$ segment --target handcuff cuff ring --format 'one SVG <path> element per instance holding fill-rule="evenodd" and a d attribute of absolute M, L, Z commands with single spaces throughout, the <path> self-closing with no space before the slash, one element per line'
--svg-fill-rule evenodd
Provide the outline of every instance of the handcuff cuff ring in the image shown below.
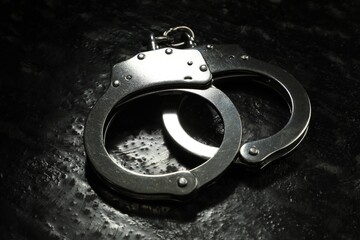
<path fill-rule="evenodd" d="M 98 174 L 111 188 L 136 198 L 153 199 L 165 199 L 178 200 L 190 195 L 203 186 L 210 183 L 225 171 L 239 152 L 242 133 L 241 120 L 239 114 L 229 98 L 220 90 L 210 85 L 212 77 L 209 70 L 203 71 L 202 67 L 207 65 L 199 51 L 192 49 L 183 50 L 168 48 L 141 53 L 128 60 L 115 65 L 112 72 L 112 83 L 107 91 L 97 102 L 89 114 L 85 128 L 84 136 L 85 148 L 88 158 Z M 120 104 L 124 104 L 132 99 L 152 93 L 161 93 L 170 91 L 177 91 L 194 94 L 204 98 L 217 110 L 223 121 L 225 126 L 223 141 L 218 152 L 210 159 L 199 166 L 188 171 L 181 171 L 160 175 L 148 175 L 136 173 L 116 164 L 107 151 L 105 145 L 106 130 L 116 108 Z M 194 63 L 190 66 L 186 63 L 190 60 Z M 130 80 L 125 76 L 133 76 Z M 166 72 L 162 72 L 165 66 Z M 191 80 L 187 79 L 191 75 Z"/>

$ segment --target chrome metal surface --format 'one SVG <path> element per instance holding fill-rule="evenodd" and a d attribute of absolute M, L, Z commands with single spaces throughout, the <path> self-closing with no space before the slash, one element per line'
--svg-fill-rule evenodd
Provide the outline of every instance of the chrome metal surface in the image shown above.
<path fill-rule="evenodd" d="M 115 80 L 114 82 L 113 80 L 113 86 L 116 87 L 120 86 L 120 81 L 119 80 Z"/>
<path fill-rule="evenodd" d="M 252 58 L 247 55 L 236 45 L 220 45 L 209 49 L 208 46 L 199 48 L 207 62 L 214 77 L 214 82 L 227 78 L 241 75 L 251 73 L 263 75 L 268 77 L 272 80 L 262 82 L 278 91 L 288 103 L 291 109 L 291 116 L 284 128 L 272 136 L 243 144 L 240 151 L 240 158 L 235 162 L 251 167 L 261 168 L 272 161 L 292 151 L 303 139 L 307 131 L 311 115 L 311 105 L 307 94 L 303 87 L 298 83 L 294 77 L 283 70 L 274 66 Z M 177 107 L 173 108 L 169 107 L 164 110 L 163 115 L 164 125 L 170 135 L 178 145 L 187 151 L 205 159 L 210 158 L 217 151 L 216 147 L 206 145 L 196 141 L 183 130 L 179 121 L 177 114 Z M 241 60 L 236 60 L 238 55 Z"/>
<path fill-rule="evenodd" d="M 103 96 L 99 99 L 89 115 L 87 120 L 84 134 L 86 151 L 89 159 L 98 174 L 109 186 L 118 191 L 137 198 L 154 199 L 177 199 L 189 195 L 199 188 L 209 183 L 219 176 L 231 163 L 239 152 L 242 133 L 241 120 L 235 107 L 227 96 L 217 88 L 209 86 L 211 79 L 210 71 L 201 72 L 200 67 L 207 64 L 198 50 L 183 50 L 173 49 L 173 54 L 167 55 L 164 49 L 161 49 L 140 54 L 137 56 L 147 56 L 142 59 L 135 57 L 115 65 L 112 74 L 112 82 L 119 81 L 120 87 L 111 86 Z M 147 175 L 135 173 L 115 163 L 106 150 L 104 140 L 106 135 L 107 127 L 111 121 L 117 106 L 124 104 L 134 99 L 148 94 L 152 92 L 161 93 L 159 92 L 179 91 L 194 94 L 204 98 L 217 109 L 225 125 L 224 138 L 218 152 L 207 161 L 194 169 L 161 175 Z M 174 89 L 174 87 L 190 87 L 200 89 Z M 125 80 L 128 75 L 132 76 L 131 81 Z M 194 63 L 190 66 L 186 63 L 190 60 Z M 191 82 L 187 77 L 192 78 Z"/>
<path fill-rule="evenodd" d="M 196 190 L 213 181 L 238 157 L 236 162 L 243 165 L 261 168 L 273 160 L 288 153 L 298 145 L 306 134 L 311 113 L 309 99 L 304 89 L 294 78 L 283 70 L 249 57 L 239 47 L 232 45 L 225 45 L 182 50 L 170 48 L 162 49 L 140 53 L 136 56 L 128 60 L 114 65 L 112 73 L 112 84 L 105 94 L 100 98 L 90 113 L 86 123 L 85 134 L 85 148 L 92 165 L 101 178 L 114 189 L 134 197 L 148 199 L 167 199 L 178 200 L 190 195 Z M 166 128 L 175 141 L 186 150 L 208 160 L 199 166 L 188 171 L 181 171 L 160 175 L 146 175 L 133 172 L 120 165 L 116 164 L 105 148 L 105 139 L 108 127 L 116 113 L 117 107 L 135 99 L 149 94 L 174 92 L 175 91 L 194 94 L 207 100 L 218 112 L 224 123 L 224 133 L 223 140 L 219 148 L 210 147 L 197 142 L 184 131 L 179 123 L 176 108 L 166 110 L 163 117 Z M 281 93 L 288 102 L 292 113 L 289 121 L 283 129 L 274 135 L 266 138 L 246 143 L 240 148 L 242 133 L 242 128 L 240 116 L 230 99 L 220 90 L 211 85 L 212 81 L 220 81 L 225 78 L 251 74 L 265 75 L 273 80 L 264 82 Z"/>
<path fill-rule="evenodd" d="M 125 95 L 120 95 L 116 88 L 110 88 L 105 94 L 97 103 L 91 112 L 86 123 L 85 134 L 85 148 L 92 165 L 103 180 L 114 189 L 136 198 L 153 199 L 168 199 L 177 200 L 182 197 L 189 195 L 199 188 L 209 183 L 219 176 L 232 162 L 238 153 L 240 146 L 242 130 L 240 117 L 235 107 L 222 91 L 216 88 L 211 87 L 203 90 L 185 89 L 176 89 L 156 91 L 158 93 L 162 92 L 177 91 L 194 94 L 204 98 L 217 109 L 225 125 L 224 138 L 219 150 L 214 156 L 204 163 L 197 167 L 188 171 L 180 171 L 173 173 L 158 175 L 148 175 L 140 174 L 130 171 L 124 167 L 117 165 L 107 152 L 104 141 L 106 133 L 106 127 L 112 116 L 111 113 L 114 108 L 125 99 Z"/>
<path fill-rule="evenodd" d="M 211 72 L 200 70 L 201 66 L 206 67 L 206 63 L 199 51 L 192 49 L 186 49 L 182 50 L 178 49 L 169 48 L 165 49 L 160 49 L 139 54 L 135 57 L 123 62 L 114 65 L 112 73 L 112 81 L 120 80 L 122 89 L 127 89 L 127 86 L 135 85 L 146 88 L 160 84 L 172 84 L 172 86 L 179 84 L 181 85 L 190 83 L 185 83 L 184 79 L 188 80 L 192 78 L 191 82 L 191 86 L 199 84 L 205 85 L 210 83 L 211 79 Z M 130 75 L 133 77 L 128 81 L 122 81 L 125 77 Z M 193 62 L 193 64 L 189 65 L 189 61 Z"/>
<path fill-rule="evenodd" d="M 215 155 L 218 150 L 218 147 L 207 145 L 200 142 L 191 137 L 183 128 L 180 123 L 178 116 L 178 105 L 174 105 L 169 102 L 165 107 L 162 115 L 164 126 L 168 133 L 177 144 L 181 146 L 185 150 L 202 158 L 203 159 L 208 159 Z"/>

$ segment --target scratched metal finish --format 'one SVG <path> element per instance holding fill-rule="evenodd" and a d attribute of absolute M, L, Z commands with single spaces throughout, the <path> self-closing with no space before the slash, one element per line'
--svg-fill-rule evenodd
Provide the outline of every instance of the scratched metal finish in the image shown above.
<path fill-rule="evenodd" d="M 321 4 L 311 1 L 292 3 L 278 1 L 209 1 L 206 5 L 202 2 L 182 1 L 180 5 L 169 1 L 134 1 L 123 3 L 112 1 L 63 2 L 57 1 L 2 1 L 0 9 L 1 66 L 0 71 L 0 134 L 2 141 L 0 149 L 0 239 L 293 239 L 357 239 L 360 226 L 360 110 L 360 58 L 356 51 L 359 47 L 359 3 L 330 1 Z M 182 204 L 158 202 L 137 202 L 112 192 L 98 180 L 87 161 L 83 146 L 84 121 L 91 108 L 109 85 L 111 66 L 145 49 L 146 31 L 160 31 L 184 24 L 192 27 L 201 43 L 238 43 L 252 56 L 280 66 L 294 75 L 309 93 L 312 103 L 313 115 L 308 135 L 296 151 L 258 173 L 248 172 L 234 165 L 215 183 L 190 202 Z M 155 96 L 151 101 L 135 102 L 136 108 L 124 109 L 124 113 L 134 117 L 131 126 L 109 140 L 109 150 L 115 157 L 119 149 L 134 146 L 127 153 L 131 158 L 141 157 L 133 167 L 134 171 L 163 172 L 189 167 L 183 160 L 186 156 L 168 143 L 159 119 L 160 109 Z M 275 95 L 258 86 L 246 84 L 237 86 L 222 86 L 240 110 L 244 125 L 244 140 L 271 134 L 283 126 L 289 116 L 285 104 Z M 217 143 L 221 137 L 221 124 L 217 116 L 195 104 L 185 109 L 191 117 L 201 112 L 200 120 L 183 119 L 203 141 Z"/>

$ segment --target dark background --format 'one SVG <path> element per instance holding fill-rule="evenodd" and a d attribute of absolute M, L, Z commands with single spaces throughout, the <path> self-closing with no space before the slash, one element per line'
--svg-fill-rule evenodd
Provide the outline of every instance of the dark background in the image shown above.
<path fill-rule="evenodd" d="M 360 88 L 360 16 L 360 3 L 355 1 L 284 1 L 280 0 L 262 1 L 123 1 L 1 1 L 0 9 L 0 117 L 0 239 L 252 239 L 357 239 L 360 228 L 360 115 L 359 110 Z M 190 202 L 182 204 L 137 202 L 109 191 L 94 175 L 86 160 L 82 137 L 84 122 L 89 111 L 109 85 L 111 66 L 145 49 L 143 44 L 149 31 L 160 32 L 177 25 L 187 25 L 193 29 L 200 43 L 237 43 L 251 56 L 278 65 L 294 75 L 307 91 L 311 99 L 313 113 L 308 135 L 296 151 L 258 173 L 248 172 L 233 165 L 219 181 Z M 257 91 L 238 96 L 237 106 L 252 113 L 240 112 L 244 118 L 245 139 L 253 137 L 250 130 L 254 130 L 257 137 L 269 134 L 286 121 L 288 114 L 276 105 L 273 97 L 261 94 Z M 162 142 L 162 132 L 137 132 L 145 138 L 157 135 Z M 152 114 L 151 110 L 142 115 Z"/>

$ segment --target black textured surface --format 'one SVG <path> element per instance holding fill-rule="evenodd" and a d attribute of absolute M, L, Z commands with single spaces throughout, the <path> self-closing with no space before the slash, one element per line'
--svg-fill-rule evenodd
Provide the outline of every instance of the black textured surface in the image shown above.
<path fill-rule="evenodd" d="M 0 152 L 0 239 L 253 239 L 357 239 L 360 226 L 360 114 L 359 110 L 360 88 L 359 52 L 360 4 L 354 1 L 303 1 L 293 2 L 277 0 L 265 1 L 183 1 L 179 4 L 169 1 L 77 1 L 2 1 L 0 9 L 1 66 L 0 71 L 0 134 L 2 141 Z M 182 205 L 157 202 L 151 203 L 136 202 L 111 192 L 101 184 L 87 164 L 82 137 L 84 121 L 93 104 L 105 91 L 109 83 L 111 66 L 142 50 L 147 31 L 160 31 L 183 24 L 193 27 L 199 41 L 203 43 L 239 43 L 249 55 L 278 65 L 294 75 L 307 90 L 312 102 L 313 115 L 308 135 L 296 151 L 259 173 L 249 173 L 238 167 L 233 167 L 215 184 L 204 191 L 193 201 Z M 243 111 L 242 116 L 245 122 L 245 135 L 249 138 L 267 135 L 280 127 L 289 115 L 270 95 L 257 99 L 258 91 L 251 90 L 241 95 L 232 93 L 232 98 Z M 174 156 L 169 154 L 157 126 L 135 132 L 146 141 L 154 136 L 159 138 L 165 160 L 173 161 Z M 135 150 L 141 153 L 142 141 L 138 141 Z"/>

